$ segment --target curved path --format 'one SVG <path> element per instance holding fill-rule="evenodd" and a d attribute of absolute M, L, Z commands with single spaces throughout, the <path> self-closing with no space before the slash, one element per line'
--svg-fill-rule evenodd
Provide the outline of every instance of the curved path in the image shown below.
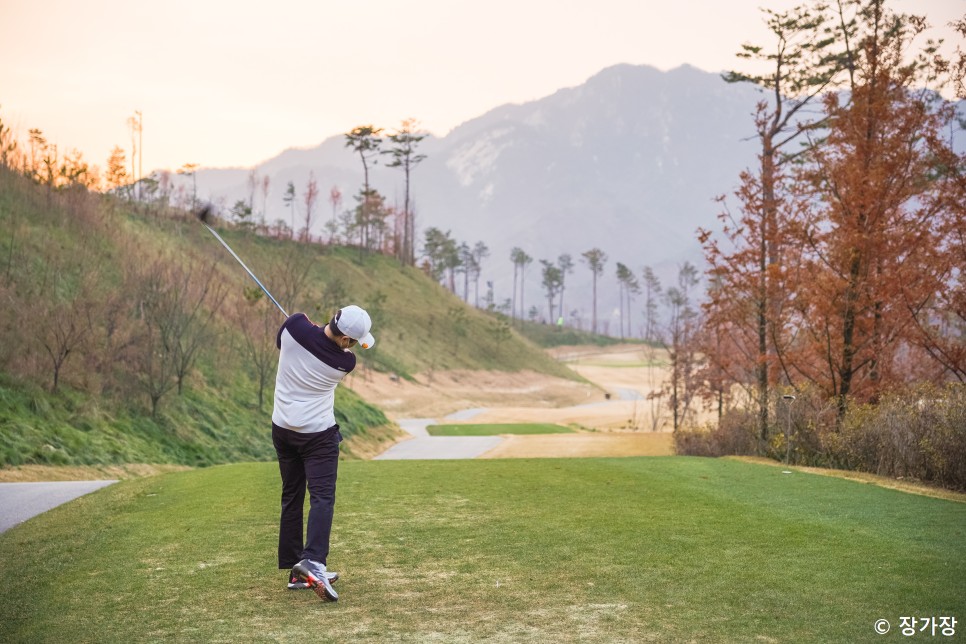
<path fill-rule="evenodd" d="M 418 419 L 400 419 L 396 423 L 413 438 L 397 443 L 375 458 L 375 460 L 443 459 L 472 459 L 494 448 L 504 440 L 501 436 L 456 436 L 452 437 L 430 436 L 426 429 L 428 425 L 437 423 L 437 419 L 422 418 Z M 468 410 L 447 417 L 448 420 L 454 420 L 456 415 L 465 420 L 471 418 L 477 410 Z"/>
<path fill-rule="evenodd" d="M 419 418 L 397 419 L 397 424 L 411 437 L 392 446 L 374 460 L 415 459 L 469 459 L 476 458 L 499 447 L 505 451 L 511 446 L 526 442 L 546 444 L 547 437 L 512 437 L 511 441 L 504 436 L 465 436 L 453 437 L 429 436 L 426 426 L 445 421 L 464 422 L 479 418 L 483 423 L 520 422 L 524 417 L 533 416 L 532 409 L 528 415 L 521 409 L 511 407 L 499 408 L 476 407 L 449 414 L 442 421 L 434 418 Z M 609 393 L 606 400 L 579 404 L 569 407 L 541 409 L 537 412 L 544 422 L 557 422 L 564 424 L 573 421 L 560 417 L 569 411 L 593 408 L 616 418 L 619 422 L 637 416 L 636 404 L 647 399 L 638 384 L 644 381 L 643 375 L 624 366 L 627 362 L 635 363 L 641 361 L 638 347 L 618 354 L 604 353 L 604 357 L 612 362 L 617 369 L 598 366 L 591 373 L 581 374 Z M 564 438 L 568 444 L 582 439 L 571 436 Z M 599 442 L 602 436 L 590 437 Z M 616 440 L 623 437 L 608 437 Z M 655 438 L 649 435 L 643 438 Z"/>
<path fill-rule="evenodd" d="M 0 483 L 0 532 L 4 532 L 30 518 L 76 498 L 116 482 L 116 480 L 102 480 L 98 481 L 45 482 Z"/>

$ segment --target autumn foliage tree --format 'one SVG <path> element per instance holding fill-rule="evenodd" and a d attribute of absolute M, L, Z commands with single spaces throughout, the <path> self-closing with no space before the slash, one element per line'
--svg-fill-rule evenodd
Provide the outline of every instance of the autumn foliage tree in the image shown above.
<path fill-rule="evenodd" d="M 699 232 L 716 286 L 710 301 L 708 323 L 720 327 L 705 338 L 721 338 L 728 328 L 730 350 L 723 353 L 716 367 L 721 374 L 734 370 L 736 365 L 724 364 L 724 356 L 744 355 L 753 364 L 755 388 L 752 395 L 758 406 L 758 430 L 761 440 L 765 440 L 769 419 L 769 391 L 779 379 L 778 357 L 786 337 L 781 318 L 784 302 L 789 296 L 785 233 L 790 200 L 786 168 L 798 157 L 802 148 L 795 146 L 804 134 L 817 126 L 817 119 L 807 113 L 812 104 L 832 84 L 841 61 L 832 51 L 831 17 L 823 3 L 815 3 L 780 12 L 763 9 L 774 42 L 767 47 L 745 43 L 737 57 L 765 63 L 767 71 L 757 75 L 734 71 L 724 75 L 728 82 L 750 82 L 760 87 L 764 95 L 757 105 L 753 123 L 760 148 L 757 167 L 743 172 L 737 196 L 742 206 L 738 216 L 726 210 L 722 217 L 728 247 L 721 247 L 706 229 Z M 719 359 L 717 351 L 707 348 L 712 363 Z"/>
<path fill-rule="evenodd" d="M 795 306 L 807 332 L 795 349 L 793 364 L 797 377 L 814 383 L 837 400 L 841 416 L 850 398 L 874 400 L 886 389 L 909 380 L 942 380 L 943 370 L 927 364 L 915 349 L 917 320 L 940 314 L 934 306 L 955 279 L 955 231 L 964 229 L 963 164 L 944 135 L 954 117 L 953 107 L 927 89 L 920 89 L 929 60 L 911 55 L 911 44 L 926 26 L 921 19 L 890 13 L 880 0 L 859 7 L 855 49 L 849 52 L 849 95 L 828 94 L 823 101 L 828 121 L 826 140 L 814 148 L 799 175 L 808 211 L 791 230 L 802 243 L 805 255 L 803 269 L 810 279 L 802 281 Z"/>
<path fill-rule="evenodd" d="M 815 386 L 836 403 L 841 420 L 850 400 L 875 401 L 882 392 L 910 381 L 940 381 L 956 375 L 963 316 L 955 314 L 957 292 L 961 292 L 962 242 L 955 232 L 964 230 L 963 161 L 951 148 L 946 135 L 954 121 L 953 107 L 928 87 L 938 60 L 933 44 L 915 52 L 913 43 L 926 27 L 923 19 L 887 11 L 884 0 L 839 0 L 830 8 L 817 2 L 768 22 L 778 42 L 772 77 L 743 77 L 775 92 L 771 103 L 760 105 L 755 121 L 762 148 L 759 168 L 743 173 L 737 195 L 741 211 L 734 216 L 724 204 L 724 238 L 699 231 L 711 269 L 700 348 L 708 360 L 707 382 L 713 382 L 720 405 L 729 382 L 745 387 L 756 407 L 759 446 L 768 439 L 769 409 L 775 387 Z M 820 107 L 820 113 L 789 120 L 783 117 L 807 103 Z M 813 46 L 794 48 L 807 32 L 813 34 Z"/>

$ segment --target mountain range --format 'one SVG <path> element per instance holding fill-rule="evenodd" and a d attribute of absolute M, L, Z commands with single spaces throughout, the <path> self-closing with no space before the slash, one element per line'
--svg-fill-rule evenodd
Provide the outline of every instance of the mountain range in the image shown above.
<path fill-rule="evenodd" d="M 583 83 L 528 103 L 503 105 L 462 124 L 443 137 L 427 136 L 417 150 L 427 158 L 412 173 L 411 190 L 416 210 L 417 242 L 428 227 L 438 227 L 471 247 L 480 240 L 491 250 L 483 265 L 480 290 L 491 281 L 497 304 L 511 297 L 513 273 L 509 250 L 518 245 L 535 260 L 527 269 L 525 303 L 546 316 L 547 305 L 541 284 L 540 259 L 554 261 L 563 253 L 571 254 L 575 267 L 567 279 L 565 307 L 588 325 L 591 306 L 591 272 L 579 258 L 587 249 L 600 248 L 609 257 L 599 284 L 598 318 L 607 321 L 618 306 L 615 267 L 621 261 L 639 275 L 649 265 L 667 286 L 676 280 L 678 268 L 685 260 L 703 266 L 695 231 L 697 227 L 715 228 L 721 207 L 714 198 L 733 192 L 742 170 L 755 164 L 756 147 L 752 115 L 762 94 L 750 84 L 727 84 L 719 75 L 684 66 L 665 72 L 649 66 L 619 65 L 605 69 Z M 333 186 L 343 194 L 342 209 L 348 208 L 362 184 L 362 167 L 357 155 L 345 146 L 345 137 L 338 134 L 311 148 L 287 150 L 253 168 L 199 169 L 195 175 L 198 197 L 229 207 L 238 200 L 250 200 L 252 171 L 260 182 L 268 176 L 268 193 L 260 187 L 254 191 L 254 210 L 270 224 L 279 218 L 289 224 L 293 216 L 282 195 L 291 181 L 300 201 L 312 173 L 321 192 L 311 230 L 319 236 L 333 214 L 327 198 Z M 370 182 L 393 204 L 402 205 L 403 172 L 380 164 L 370 169 Z M 297 228 L 304 224 L 304 214 L 294 215 Z M 393 124 L 374 124 L 392 131 Z"/>

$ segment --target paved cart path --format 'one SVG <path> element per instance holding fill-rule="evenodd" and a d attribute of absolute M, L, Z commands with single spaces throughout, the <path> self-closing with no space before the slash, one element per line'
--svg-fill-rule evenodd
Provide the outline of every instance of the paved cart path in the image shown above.
<path fill-rule="evenodd" d="M 79 497 L 116 482 L 115 480 L 102 480 L 100 481 L 37 482 L 0 483 L 0 532 L 4 532 L 30 518 Z"/>
<path fill-rule="evenodd" d="M 494 448 L 504 440 L 502 436 L 430 436 L 426 429 L 429 424 L 437 424 L 437 419 L 425 418 L 401 419 L 396 423 L 413 437 L 394 445 L 378 456 L 374 460 L 440 459 L 472 459 Z"/>

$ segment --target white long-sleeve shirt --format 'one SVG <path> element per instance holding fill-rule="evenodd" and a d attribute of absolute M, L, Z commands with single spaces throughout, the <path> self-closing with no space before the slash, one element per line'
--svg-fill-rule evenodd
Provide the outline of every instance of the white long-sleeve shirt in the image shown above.
<path fill-rule="evenodd" d="M 300 432 L 322 432 L 336 424 L 334 409 L 335 388 L 344 377 L 354 369 L 357 359 L 352 352 L 341 348 L 324 334 L 324 329 L 312 323 L 304 313 L 296 313 L 289 317 L 278 331 L 277 344 L 280 351 L 274 398 L 273 423 L 281 427 Z"/>

